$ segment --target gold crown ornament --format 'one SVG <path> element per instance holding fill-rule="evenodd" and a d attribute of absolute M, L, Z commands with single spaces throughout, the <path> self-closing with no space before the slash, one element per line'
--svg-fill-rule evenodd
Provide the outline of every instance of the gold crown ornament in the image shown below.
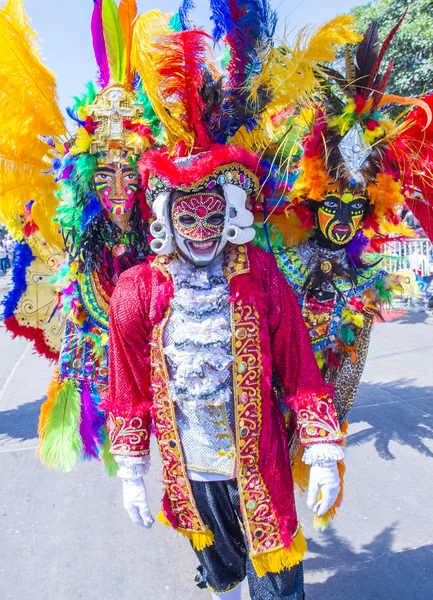
<path fill-rule="evenodd" d="M 98 93 L 94 103 L 89 108 L 89 117 L 98 124 L 93 136 L 90 152 L 97 155 L 103 160 L 116 163 L 126 158 L 128 153 L 140 154 L 142 141 L 132 134 L 131 130 L 124 127 L 124 121 L 138 121 L 143 115 L 144 106 L 136 102 L 137 94 L 120 83 L 115 83 L 108 86 Z"/>

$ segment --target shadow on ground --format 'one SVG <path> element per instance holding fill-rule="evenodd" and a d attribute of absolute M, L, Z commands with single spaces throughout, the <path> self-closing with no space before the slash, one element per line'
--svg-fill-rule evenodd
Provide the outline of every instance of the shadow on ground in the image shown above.
<path fill-rule="evenodd" d="M 30 440 L 37 438 L 37 430 L 40 408 L 46 397 L 30 403 L 24 404 L 15 409 L 0 411 L 0 436 L 5 436 L 19 441 Z"/>
<path fill-rule="evenodd" d="M 409 311 L 411 310 L 405 312 L 405 314 L 398 318 L 393 322 L 400 324 L 406 325 L 407 324 L 413 324 L 428 323 L 432 322 L 432 314 L 425 311 L 426 310 L 416 311 Z"/>
<path fill-rule="evenodd" d="M 426 444 L 425 440 L 433 440 L 433 386 L 422 387 L 414 384 L 412 380 L 404 379 L 387 383 L 377 383 L 373 384 L 362 382 L 358 392 L 360 403 L 356 403 L 349 416 L 350 424 L 361 423 L 368 425 L 366 429 L 350 435 L 348 441 L 348 445 L 361 444 L 373 441 L 376 449 L 380 457 L 386 460 L 391 460 L 395 458 L 390 449 L 390 442 L 394 441 L 412 448 L 426 456 L 433 457 L 433 453 Z M 377 404 L 371 404 L 376 400 Z"/>
<path fill-rule="evenodd" d="M 325 581 L 306 585 L 306 598 L 313 600 L 393 600 L 408 598 L 412 600 L 426 600 L 432 597 L 433 581 L 432 569 L 433 563 L 433 544 L 415 548 L 409 548 L 396 552 L 392 548 L 393 544 L 395 525 L 385 529 L 370 543 L 362 547 L 360 551 L 355 551 L 349 541 L 337 535 L 333 529 L 328 530 L 322 541 L 309 540 L 309 552 L 317 555 L 305 561 L 305 572 L 311 571 L 330 570 L 333 574 Z M 412 542 L 408 538 L 407 545 Z"/>

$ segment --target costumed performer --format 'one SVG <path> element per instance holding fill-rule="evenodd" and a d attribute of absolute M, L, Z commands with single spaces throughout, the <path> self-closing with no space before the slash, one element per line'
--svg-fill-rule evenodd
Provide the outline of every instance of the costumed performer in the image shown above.
<path fill-rule="evenodd" d="M 98 406 L 107 387 L 108 373 L 108 315 L 111 295 L 121 273 L 144 259 L 148 252 L 147 210 L 138 183 L 138 157 L 152 145 L 159 130 L 152 111 L 141 89 L 141 83 L 130 64 L 132 37 L 137 17 L 136 0 L 121 3 L 118 7 L 114 0 L 95 0 L 92 20 L 92 32 L 95 54 L 99 68 L 99 91 L 93 83 L 88 84 L 87 94 L 76 100 L 74 108 L 67 113 L 79 124 L 76 134 L 53 159 L 53 171 L 59 186 L 57 218 L 70 258 L 68 265 L 58 274 L 58 284 L 61 289 L 61 309 L 67 319 L 58 365 L 48 392 L 48 398 L 41 408 L 39 428 L 40 442 L 38 452 L 42 461 L 50 467 L 70 471 L 79 458 L 103 458 L 109 472 L 115 472 L 116 466 L 110 455 L 105 430 L 105 416 Z M 54 140 L 47 140 L 54 153 L 57 147 Z"/>
<path fill-rule="evenodd" d="M 148 471 L 150 434 L 152 421 L 163 464 L 164 496 L 160 520 L 189 538 L 200 562 L 199 586 L 210 588 L 214 598 L 240 598 L 240 583 L 247 576 L 252 600 L 303 598 L 302 558 L 307 548 L 297 520 L 284 416 L 272 385 L 275 378 L 284 392 L 284 401 L 296 416 L 297 431 L 311 469 L 309 504 L 321 517 L 337 502 L 340 487 L 337 462 L 345 456 L 331 389 L 323 383 L 297 301 L 272 255 L 248 244 L 254 238 L 253 216 L 246 203 L 270 187 L 268 167 L 253 153 L 232 140 L 253 129 L 261 114 L 246 104 L 251 61 L 259 69 L 257 48 L 271 47 L 276 17 L 265 2 L 212 3 L 213 16 L 231 49 L 227 80 L 222 81 L 212 62 L 207 33 L 194 29 L 169 34 L 165 17 L 158 11 L 140 18 L 135 26 L 138 43 L 132 58 L 148 97 L 166 132 L 165 147 L 145 152 L 140 161 L 140 172 L 154 216 L 151 247 L 157 257 L 122 274 L 110 301 L 109 392 L 104 404 L 112 452 L 120 468 L 118 474 L 123 479 L 124 505 L 133 521 L 147 528 L 153 525 L 143 478 Z M 228 23 L 225 32 L 221 12 Z"/>
<path fill-rule="evenodd" d="M 431 119 L 430 109 L 425 102 L 415 99 L 386 95 L 386 86 L 393 67 L 391 62 L 383 75 L 378 74 L 386 51 L 402 21 L 403 16 L 381 47 L 378 41 L 378 25 L 373 21 L 353 55 L 350 47 L 346 47 L 346 75 L 324 66 L 320 72 L 329 79 L 323 81 L 322 101 L 313 105 L 310 130 L 304 140 L 298 175 L 291 192 L 291 199 L 285 207 L 287 236 L 300 242 L 291 247 L 273 247 L 279 266 L 298 298 L 315 355 L 326 381 L 335 386 L 335 404 L 342 425 L 354 403 L 367 355 L 373 321 L 384 305 L 391 305 L 394 294 L 402 289 L 397 277 L 384 271 L 366 252 L 370 246 L 370 240 L 384 242 L 392 236 L 411 235 L 411 231 L 399 218 L 405 199 L 402 191 L 403 173 L 399 167 L 402 158 L 397 144 L 402 130 L 401 120 L 393 120 L 384 109 L 397 104 L 418 105 L 426 118 Z M 335 94 L 330 86 L 337 83 L 343 93 Z M 278 219 L 282 233 L 285 227 L 284 220 Z"/>

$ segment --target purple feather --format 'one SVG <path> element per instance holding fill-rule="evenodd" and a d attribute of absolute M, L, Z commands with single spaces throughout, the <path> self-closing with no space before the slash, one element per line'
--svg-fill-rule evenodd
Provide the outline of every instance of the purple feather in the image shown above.
<path fill-rule="evenodd" d="M 347 255 L 348 260 L 352 263 L 355 268 L 365 268 L 366 264 L 362 260 L 362 256 L 365 251 L 369 245 L 370 241 L 368 237 L 364 234 L 362 230 L 358 230 L 354 237 L 349 242 L 346 247 Z"/>
<path fill-rule="evenodd" d="M 110 72 L 103 30 L 102 11 L 102 0 L 94 0 L 94 7 L 91 24 L 94 53 L 99 70 L 99 84 L 104 88 L 110 83 Z"/>
<path fill-rule="evenodd" d="M 98 418 L 95 411 L 93 400 L 87 385 L 83 382 L 82 386 L 81 401 L 81 413 L 80 434 L 82 439 L 85 458 L 98 458 L 98 446 L 99 440 L 94 430 L 93 425 Z"/>
<path fill-rule="evenodd" d="M 98 391 L 98 385 L 95 383 L 91 383 L 90 390 L 91 395 L 94 409 L 94 413 L 95 417 L 92 425 L 94 438 L 98 440 L 101 447 L 103 446 L 104 438 L 105 414 L 99 407 L 102 400 L 100 395 Z"/>

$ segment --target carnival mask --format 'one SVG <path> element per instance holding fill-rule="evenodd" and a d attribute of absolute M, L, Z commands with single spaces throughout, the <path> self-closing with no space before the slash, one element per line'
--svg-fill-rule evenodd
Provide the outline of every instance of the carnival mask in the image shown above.
<path fill-rule="evenodd" d="M 205 266 L 211 264 L 222 251 L 227 242 L 224 233 L 227 203 L 223 195 L 212 192 L 197 192 L 187 195 L 183 192 L 177 191 L 172 194 L 171 217 L 175 241 L 180 254 L 187 260 L 198 266 Z"/>
<path fill-rule="evenodd" d="M 118 216 L 125 215 L 129 213 L 134 203 L 139 183 L 137 174 L 129 163 L 104 163 L 97 167 L 95 175 L 95 183 L 96 191 L 101 202 L 104 207 L 111 215 Z"/>
<path fill-rule="evenodd" d="M 321 234 L 328 240 L 337 245 L 345 245 L 353 238 L 360 226 L 363 219 L 368 202 L 365 196 L 347 191 L 342 194 L 335 192 L 329 192 L 318 205 L 317 210 L 317 227 Z"/>

